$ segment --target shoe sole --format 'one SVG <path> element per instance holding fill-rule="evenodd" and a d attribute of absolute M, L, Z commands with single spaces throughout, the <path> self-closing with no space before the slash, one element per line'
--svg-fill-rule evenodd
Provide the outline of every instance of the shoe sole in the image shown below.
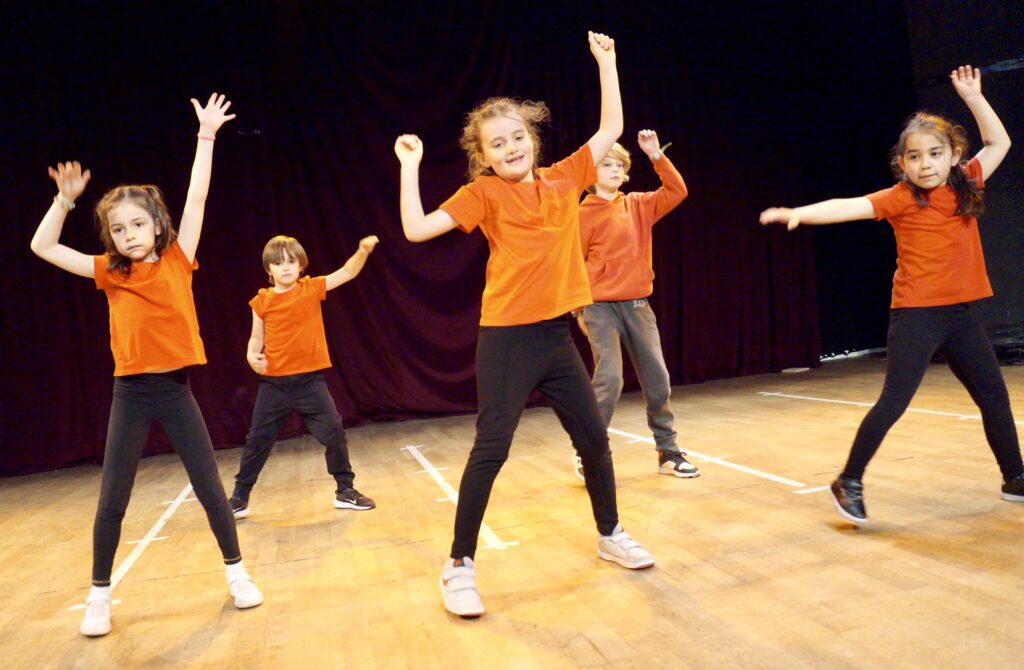
<path fill-rule="evenodd" d="M 834 504 L 836 510 L 842 518 L 856 525 L 867 525 L 869 522 L 867 518 L 858 518 L 848 513 L 840 504 L 834 493 L 830 490 L 830 496 Z"/>
<path fill-rule="evenodd" d="M 666 475 L 673 475 L 680 478 L 698 478 L 701 474 L 699 470 L 694 472 L 680 472 L 673 469 L 666 470 L 659 467 L 659 474 Z"/>
<path fill-rule="evenodd" d="M 107 627 L 104 631 L 97 631 L 87 632 L 80 628 L 80 633 L 84 636 L 93 638 L 100 637 L 107 635 L 111 631 L 111 627 Z"/>
<path fill-rule="evenodd" d="M 449 602 L 444 586 L 444 582 L 443 578 L 439 580 L 439 585 L 444 605 L 447 611 L 464 619 L 473 619 L 481 617 L 485 613 L 485 609 L 465 611 L 459 611 L 454 605 Z"/>
<path fill-rule="evenodd" d="M 354 503 L 343 502 L 335 500 L 334 503 L 334 507 L 337 509 L 348 509 L 360 511 L 364 511 L 374 509 L 376 505 L 364 506 L 360 506 Z"/>
<path fill-rule="evenodd" d="M 237 511 L 233 511 L 234 519 L 242 519 L 247 518 L 250 514 L 249 508 L 245 508 L 245 509 Z"/>
<path fill-rule="evenodd" d="M 648 562 L 628 562 L 614 555 L 598 550 L 598 556 L 602 559 L 607 561 L 616 563 L 625 568 L 635 570 L 645 569 L 655 565 L 655 561 L 653 558 Z"/>
<path fill-rule="evenodd" d="M 1012 502 L 1024 502 L 1024 495 L 1013 494 L 1007 493 L 1002 493 L 1000 497 L 1004 500 Z"/>

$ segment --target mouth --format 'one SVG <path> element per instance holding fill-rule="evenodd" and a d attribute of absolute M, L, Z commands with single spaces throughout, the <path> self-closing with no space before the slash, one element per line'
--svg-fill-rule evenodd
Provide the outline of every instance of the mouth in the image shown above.
<path fill-rule="evenodd" d="M 506 160 L 505 163 L 508 165 L 518 165 L 525 157 L 524 155 L 520 155 Z"/>

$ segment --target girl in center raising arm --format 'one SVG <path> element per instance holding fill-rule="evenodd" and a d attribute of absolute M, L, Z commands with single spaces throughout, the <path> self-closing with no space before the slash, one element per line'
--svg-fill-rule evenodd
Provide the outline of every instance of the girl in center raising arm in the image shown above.
<path fill-rule="evenodd" d="M 601 86 L 601 118 L 599 130 L 577 152 L 547 168 L 536 169 L 541 147 L 537 126 L 549 117 L 545 104 L 497 97 L 486 100 L 469 113 L 460 144 L 468 155 L 470 181 L 434 211 L 425 215 L 419 192 L 418 175 L 424 147 L 416 135 L 400 135 L 394 147 L 401 164 L 401 215 L 405 236 L 414 243 L 429 240 L 457 227 L 467 233 L 479 227 L 490 245 L 476 356 L 478 402 L 477 435 L 460 483 L 453 546 L 441 573 L 441 591 L 446 609 L 465 618 L 483 615 L 484 607 L 476 588 L 474 558 L 479 531 L 494 480 L 508 456 L 513 434 L 530 393 L 536 388 L 547 398 L 583 461 L 587 488 L 599 533 L 598 556 L 632 569 L 652 567 L 655 558 L 624 531 L 618 521 L 613 466 L 607 436 L 585 368 L 570 335 L 567 313 L 591 303 L 588 278 L 580 250 L 578 204 L 581 193 L 596 180 L 595 160 L 604 157 L 622 132 L 623 122 L 613 39 L 590 32 L 589 45 L 599 67 Z"/>

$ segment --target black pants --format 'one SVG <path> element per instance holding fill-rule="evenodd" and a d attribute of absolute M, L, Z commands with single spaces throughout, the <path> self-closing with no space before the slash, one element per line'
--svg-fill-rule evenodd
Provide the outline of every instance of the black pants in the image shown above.
<path fill-rule="evenodd" d="M 891 310 L 887 344 L 887 369 L 882 395 L 864 419 L 859 429 L 843 474 L 848 477 L 860 479 L 887 432 L 905 411 L 921 382 L 933 354 L 938 351 L 944 356 L 952 372 L 965 387 L 981 412 L 985 433 L 1005 481 L 1024 472 L 1016 428 L 1009 403 L 1008 393 L 991 344 L 982 326 L 975 318 L 968 303 L 946 306 L 919 308 L 900 308 Z"/>
<path fill-rule="evenodd" d="M 508 456 L 514 432 L 530 394 L 536 388 L 546 397 L 582 459 L 586 475 L 586 486 L 600 534 L 611 534 L 618 522 L 613 465 L 606 431 L 599 414 L 594 393 L 585 368 L 571 337 L 567 318 L 560 318 L 527 325 L 503 327 L 481 327 L 476 352 L 477 383 L 479 412 L 476 425 L 476 438 L 461 480 L 451 558 L 474 557 L 480 528 L 494 480 Z"/>
<path fill-rule="evenodd" d="M 109 585 L 114 557 L 120 537 L 121 525 L 129 501 L 141 455 L 154 419 L 160 422 L 181 459 L 197 497 L 204 509 L 225 561 L 233 564 L 241 559 L 234 518 L 222 485 L 204 420 L 191 392 L 186 372 L 179 370 L 170 373 L 133 375 L 115 378 L 104 456 L 101 490 L 94 526 L 93 584 L 100 586 Z"/>
<path fill-rule="evenodd" d="M 344 427 L 321 371 L 279 377 L 261 376 L 250 429 L 242 456 L 233 496 L 247 499 L 270 454 L 280 429 L 294 410 L 298 411 L 308 429 L 326 448 L 325 453 L 328 471 L 335 479 L 338 493 L 353 486 L 354 474 L 350 465 Z"/>

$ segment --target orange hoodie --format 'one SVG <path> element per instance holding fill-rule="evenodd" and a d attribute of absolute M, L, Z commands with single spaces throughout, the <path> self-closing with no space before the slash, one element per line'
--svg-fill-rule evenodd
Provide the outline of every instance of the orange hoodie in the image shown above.
<path fill-rule="evenodd" d="M 654 224 L 682 202 L 688 194 L 683 178 L 663 153 L 653 165 L 663 185 L 656 191 L 624 194 L 620 192 L 610 201 L 593 194 L 587 196 L 580 205 L 579 216 L 581 243 L 594 301 L 619 301 L 645 298 L 652 293 L 654 273 L 652 265 L 652 228 Z"/>

